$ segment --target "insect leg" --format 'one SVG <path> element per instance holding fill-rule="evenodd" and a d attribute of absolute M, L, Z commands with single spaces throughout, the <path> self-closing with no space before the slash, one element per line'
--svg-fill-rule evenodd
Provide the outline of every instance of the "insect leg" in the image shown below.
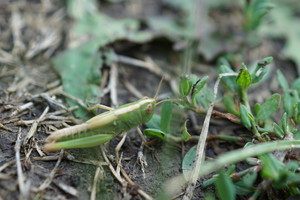
<path fill-rule="evenodd" d="M 88 108 L 88 110 L 95 110 L 93 109 L 98 108 L 110 111 L 114 109 L 112 108 L 101 104 L 97 104 L 93 106 Z"/>
<path fill-rule="evenodd" d="M 139 127 L 136 127 L 136 129 L 143 142 L 144 143 L 148 141 L 146 139 Z"/>
<path fill-rule="evenodd" d="M 115 149 L 116 161 L 117 164 L 119 161 L 119 152 L 121 148 L 125 141 L 127 134 L 127 133 L 126 131 L 123 135 L 122 139 L 121 140 L 118 144 Z"/>
<path fill-rule="evenodd" d="M 114 136 L 111 134 L 99 134 L 97 135 L 89 136 L 87 137 L 70 140 L 60 142 L 56 142 L 45 144 L 44 149 L 46 151 L 54 151 L 62 149 L 84 148 L 90 147 L 97 146 L 101 144 L 105 143 L 112 139 Z"/>
<path fill-rule="evenodd" d="M 145 166 L 147 166 L 146 158 L 145 157 L 143 153 L 143 149 L 145 144 L 145 142 L 147 142 L 145 137 L 139 127 L 136 128 L 139 134 L 142 139 L 142 143 L 139 149 L 137 157 L 137 162 L 140 163 L 142 172 L 143 172 L 143 176 L 144 178 L 146 177 L 145 174 Z"/>
<path fill-rule="evenodd" d="M 52 141 L 56 141 L 64 137 L 71 136 L 78 133 L 87 131 L 88 129 L 88 124 L 86 123 L 82 123 L 84 124 L 81 124 L 73 126 L 58 130 L 52 133 L 52 134 L 45 140 L 49 142 Z"/>
<path fill-rule="evenodd" d="M 140 164 L 144 179 L 146 178 L 145 172 L 145 168 L 148 164 L 147 163 L 146 158 L 143 153 L 144 144 L 145 144 L 143 141 L 139 149 L 137 157 L 137 162 Z"/>

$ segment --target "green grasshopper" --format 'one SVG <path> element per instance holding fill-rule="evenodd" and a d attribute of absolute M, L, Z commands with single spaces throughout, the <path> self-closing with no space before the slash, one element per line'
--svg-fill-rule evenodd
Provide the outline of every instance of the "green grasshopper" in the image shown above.
<path fill-rule="evenodd" d="M 65 128 L 54 132 L 45 140 L 50 143 L 44 145 L 44 151 L 54 151 L 62 149 L 84 148 L 96 146 L 107 142 L 119 134 L 127 131 L 141 124 L 148 122 L 154 114 L 156 107 L 156 98 L 151 98 L 145 97 L 137 101 L 123 105 L 115 109 L 105 112 L 94 117 L 84 123 L 70 127 Z"/>
<path fill-rule="evenodd" d="M 154 98 L 145 97 L 137 101 L 123 105 L 115 109 L 110 109 L 106 112 L 100 114 L 90 119 L 84 123 L 77 125 L 58 130 L 52 133 L 46 140 L 48 143 L 43 146 L 45 151 L 54 151 L 62 149 L 84 148 L 96 146 L 103 144 L 120 134 L 149 121 L 153 115 L 156 109 L 157 105 L 165 101 L 169 101 L 169 99 L 161 101 L 157 103 L 156 101 L 163 79 L 161 79 L 157 90 Z M 108 109 L 105 105 L 105 109 Z"/>

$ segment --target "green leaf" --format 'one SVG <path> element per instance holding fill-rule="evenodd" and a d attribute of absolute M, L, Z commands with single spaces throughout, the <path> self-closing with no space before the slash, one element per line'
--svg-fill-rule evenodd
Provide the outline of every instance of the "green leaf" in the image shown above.
<path fill-rule="evenodd" d="M 280 178 L 280 171 L 283 169 L 284 165 L 284 164 L 277 160 L 272 154 L 268 153 L 269 154 L 260 155 L 259 158 L 261 160 L 261 164 L 263 165 L 262 171 L 261 172 L 263 177 L 268 178 L 269 178 L 276 181 L 277 180 Z"/>
<path fill-rule="evenodd" d="M 205 85 L 203 89 L 196 95 L 195 100 L 196 98 L 196 103 L 201 105 L 204 109 L 208 109 L 208 108 L 210 105 L 213 99 L 213 90 Z"/>
<path fill-rule="evenodd" d="M 288 133 L 287 132 L 289 129 L 288 123 L 287 119 L 288 121 L 287 117 L 287 113 L 285 112 L 282 117 L 281 122 L 281 127 L 284 133 Z"/>
<path fill-rule="evenodd" d="M 291 87 L 291 89 L 293 89 L 297 90 L 298 94 L 300 93 L 300 78 L 297 78 L 293 83 Z"/>
<path fill-rule="evenodd" d="M 266 74 L 268 70 L 267 70 L 266 66 L 272 62 L 273 58 L 271 57 L 267 57 L 263 59 L 258 62 L 253 72 L 251 72 L 251 77 L 252 83 L 256 83 L 263 79 L 263 78 Z"/>
<path fill-rule="evenodd" d="M 296 103 L 297 104 L 299 100 L 298 92 L 295 90 L 288 89 L 290 90 L 285 90 L 283 97 L 283 106 L 285 111 L 289 117 L 292 117 L 294 113 Z"/>
<path fill-rule="evenodd" d="M 90 101 L 94 98 L 94 103 L 98 103 L 95 101 L 100 94 L 100 90 L 98 86 L 100 82 L 100 69 L 102 62 L 98 53 L 98 46 L 96 41 L 92 41 L 83 45 L 72 50 L 66 51 L 57 57 L 53 61 L 53 66 L 60 75 L 62 79 L 63 88 L 66 93 L 72 96 L 82 100 L 84 102 Z M 79 108 L 74 112 L 76 116 L 86 120 L 91 117 L 85 109 Z M 72 106 L 77 105 L 77 103 L 69 99 L 67 99 L 68 104 Z"/>
<path fill-rule="evenodd" d="M 284 91 L 289 89 L 289 86 L 287 81 L 285 77 L 281 71 L 279 70 L 277 70 L 277 74 L 279 83 L 283 90 Z"/>
<path fill-rule="evenodd" d="M 206 84 L 208 77 L 209 76 L 204 76 L 204 77 L 200 79 L 196 82 L 193 85 L 191 93 L 191 97 L 193 102 L 195 102 L 196 95 L 201 91 Z"/>
<path fill-rule="evenodd" d="M 264 17 L 274 6 L 275 5 L 271 3 L 267 0 L 252 0 L 247 2 L 244 13 L 245 13 L 244 20 L 244 29 L 247 30 L 253 30 L 257 29 L 259 25 L 260 25 Z"/>
<path fill-rule="evenodd" d="M 183 138 L 185 142 L 188 141 L 188 140 L 191 136 L 187 130 L 187 126 L 186 128 L 187 122 L 189 120 L 186 120 L 184 124 L 183 130 L 182 133 Z"/>
<path fill-rule="evenodd" d="M 247 70 L 247 66 L 243 63 L 241 65 L 242 69 L 243 69 Z"/>
<path fill-rule="evenodd" d="M 189 94 L 191 87 L 189 80 L 188 75 L 184 75 L 186 76 L 182 76 L 180 77 L 179 90 L 181 95 L 183 96 L 187 96 Z"/>
<path fill-rule="evenodd" d="M 234 99 L 235 98 L 234 94 L 230 92 L 226 92 L 223 98 L 223 103 L 226 108 L 227 112 L 231 113 L 237 116 L 240 116 L 240 114 L 237 106 Z"/>
<path fill-rule="evenodd" d="M 258 103 L 257 102 L 254 106 L 254 112 L 257 117 L 257 115 L 258 111 L 259 112 L 261 105 Z"/>
<path fill-rule="evenodd" d="M 299 166 L 299 162 L 297 161 L 292 160 L 290 161 L 286 164 L 286 168 L 289 172 L 290 171 L 294 173 L 298 170 Z"/>
<path fill-rule="evenodd" d="M 218 196 L 221 200 L 234 200 L 236 196 L 236 192 L 235 187 L 230 177 L 224 172 L 223 171 L 219 172 L 219 173 L 215 183 Z"/>
<path fill-rule="evenodd" d="M 297 103 L 295 106 L 294 116 L 293 117 L 294 119 L 297 123 L 298 125 L 300 122 L 300 104 L 299 99 Z"/>
<path fill-rule="evenodd" d="M 209 192 L 210 193 L 205 193 L 204 200 L 215 200 L 215 198 L 214 194 Z"/>
<path fill-rule="evenodd" d="M 166 139 L 166 133 L 165 133 L 162 131 L 158 129 L 145 129 L 144 132 L 145 135 L 149 137 L 154 137 L 164 140 Z"/>
<path fill-rule="evenodd" d="M 268 65 L 271 64 L 272 60 L 273 62 L 273 57 L 269 56 L 271 57 L 266 57 L 260 60 L 257 65 L 260 67 L 263 67 Z"/>
<path fill-rule="evenodd" d="M 236 80 L 237 84 L 239 84 L 242 88 L 246 88 L 250 86 L 251 84 L 251 75 L 250 75 L 248 70 L 246 69 L 241 69 L 238 76 Z"/>
<path fill-rule="evenodd" d="M 248 110 L 246 106 L 242 105 L 240 105 L 240 114 L 242 123 L 246 128 L 250 130 L 252 126 L 251 123 L 251 119 L 252 121 L 251 117 L 248 116 L 252 115 Z"/>
<path fill-rule="evenodd" d="M 196 146 L 193 146 L 185 155 L 182 162 L 182 171 L 185 178 L 187 181 L 189 178 L 189 172 L 193 169 L 194 161 L 196 154 Z"/>
<path fill-rule="evenodd" d="M 168 101 L 169 102 L 164 102 L 162 106 L 161 117 L 160 129 L 164 132 L 167 133 L 171 132 L 170 131 L 170 124 L 172 116 L 172 102 Z"/>
<path fill-rule="evenodd" d="M 159 115 L 155 114 L 154 114 L 150 120 L 145 124 L 148 128 L 160 129 L 160 127 L 161 117 Z"/>
<path fill-rule="evenodd" d="M 209 76 L 205 76 L 200 79 L 193 85 L 193 90 L 195 90 L 191 92 L 197 94 L 205 85 L 207 81 L 208 77 Z"/>
<path fill-rule="evenodd" d="M 239 181 L 235 182 L 235 184 L 236 190 L 238 195 L 245 195 L 253 193 L 253 192 L 255 189 L 255 187 L 253 185 L 257 178 L 257 172 L 253 170 L 253 171 L 247 173 L 246 175 L 242 176 L 242 177 Z"/>
<path fill-rule="evenodd" d="M 257 121 L 261 121 L 265 120 L 271 116 L 274 113 L 278 110 L 280 103 L 281 97 L 278 93 L 274 94 L 270 97 L 267 99 L 265 103 L 261 105 L 259 111 L 257 112 L 256 119 Z"/>
<path fill-rule="evenodd" d="M 284 137 L 284 133 L 280 126 L 278 125 L 274 122 L 273 124 L 274 130 L 275 133 L 277 137 L 282 139 Z"/>

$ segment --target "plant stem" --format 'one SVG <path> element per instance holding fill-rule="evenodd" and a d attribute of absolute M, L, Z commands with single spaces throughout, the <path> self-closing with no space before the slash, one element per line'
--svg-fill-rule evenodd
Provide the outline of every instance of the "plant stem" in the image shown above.
<path fill-rule="evenodd" d="M 253 122 L 251 123 L 252 127 L 252 132 L 259 141 L 261 142 L 265 141 L 262 137 L 257 128 L 257 126 L 255 122 Z"/>
<path fill-rule="evenodd" d="M 251 109 L 248 98 L 247 92 L 247 88 L 242 88 L 241 91 L 241 101 L 243 105 L 245 105 L 249 112 L 252 113 L 251 110 Z M 264 140 L 261 136 L 257 128 L 257 125 L 254 120 L 253 122 L 251 119 L 252 132 L 259 141 L 263 142 Z"/>
<path fill-rule="evenodd" d="M 213 110 L 212 113 L 212 115 L 220 118 L 226 119 L 234 123 L 239 124 L 241 123 L 240 118 L 230 113 L 225 113 L 215 110 Z M 206 114 L 207 110 L 202 109 L 201 107 L 196 107 L 190 106 L 188 107 L 187 108 L 187 109 L 191 110 L 196 113 L 199 114 Z"/>
<path fill-rule="evenodd" d="M 245 143 L 251 141 L 246 138 L 241 137 L 237 136 L 221 135 L 209 135 L 207 138 L 208 141 L 218 140 L 222 140 L 232 142 L 241 143 Z M 185 140 L 181 137 L 178 137 L 170 135 L 171 134 L 166 134 L 166 140 L 169 140 L 177 143 L 182 142 Z M 197 142 L 199 140 L 199 136 L 192 135 L 188 140 L 188 142 Z"/>
<path fill-rule="evenodd" d="M 242 104 L 246 106 L 249 111 L 251 112 L 251 108 L 249 104 L 247 92 L 247 89 L 246 88 L 242 88 L 241 91 L 241 100 Z"/>

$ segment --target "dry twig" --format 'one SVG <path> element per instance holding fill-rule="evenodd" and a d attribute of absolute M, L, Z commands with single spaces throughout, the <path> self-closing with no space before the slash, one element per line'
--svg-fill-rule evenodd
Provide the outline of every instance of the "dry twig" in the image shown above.
<path fill-rule="evenodd" d="M 18 106 L 16 110 L 15 111 L 11 113 L 10 117 L 12 117 L 23 111 L 27 109 L 31 109 L 29 108 L 33 107 L 33 103 L 32 102 L 28 102 L 28 103 Z"/>

